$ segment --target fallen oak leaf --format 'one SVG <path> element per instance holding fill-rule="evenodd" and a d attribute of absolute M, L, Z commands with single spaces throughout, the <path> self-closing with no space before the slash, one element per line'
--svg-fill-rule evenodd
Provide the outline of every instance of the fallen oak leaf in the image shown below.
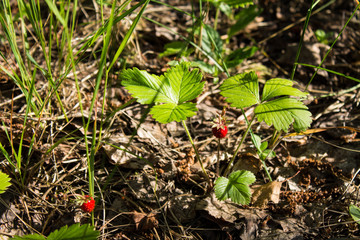
<path fill-rule="evenodd" d="M 158 226 L 158 221 L 156 218 L 156 214 L 152 213 L 148 213 L 148 214 L 134 211 L 133 213 L 132 211 L 132 218 L 135 224 L 135 225 L 136 230 L 143 231 L 147 231 L 145 230 L 151 229 Z"/>
<path fill-rule="evenodd" d="M 261 186 L 255 190 L 252 196 L 252 199 L 254 207 L 263 208 L 265 208 L 269 201 L 271 201 L 277 204 L 279 202 L 280 194 L 280 190 L 283 182 L 273 181 Z"/>
<path fill-rule="evenodd" d="M 289 180 L 297 175 L 300 171 L 298 171 L 295 175 L 283 181 L 279 182 L 280 181 L 275 181 L 269 182 L 257 188 L 252 195 L 252 203 L 254 207 L 263 208 L 265 208 L 269 201 L 271 201 L 276 204 L 279 203 L 282 183 L 283 183 Z"/>

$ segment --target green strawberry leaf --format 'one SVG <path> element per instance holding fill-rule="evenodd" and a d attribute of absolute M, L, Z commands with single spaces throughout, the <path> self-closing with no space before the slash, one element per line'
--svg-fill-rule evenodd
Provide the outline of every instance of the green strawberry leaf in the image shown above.
<path fill-rule="evenodd" d="M 171 98 L 170 98 L 165 94 L 168 84 L 163 77 L 159 77 L 155 75 L 149 74 L 145 71 L 135 68 L 132 69 L 128 69 L 122 72 L 121 77 L 122 81 L 122 85 L 131 93 L 134 98 L 137 98 L 138 103 L 146 104 L 150 104 L 156 102 L 172 102 Z"/>
<path fill-rule="evenodd" d="M 66 226 L 63 227 L 58 230 L 56 230 L 50 234 L 47 238 L 38 234 L 34 234 L 22 236 L 15 236 L 11 239 L 13 240 L 63 240 L 67 239 L 76 240 L 97 240 L 99 236 L 99 231 L 94 230 L 94 229 L 90 224 L 86 224 L 81 226 L 78 222 L 77 224 L 71 225 L 70 227 Z"/>
<path fill-rule="evenodd" d="M 267 81 L 265 84 L 262 95 L 262 101 L 266 101 L 272 98 L 280 96 L 295 96 L 302 97 L 307 95 L 308 94 L 303 92 L 298 89 L 292 87 L 293 83 L 293 81 L 285 79 L 275 78 Z"/>
<path fill-rule="evenodd" d="M 359 224 L 360 224 L 360 208 L 358 208 L 358 207 L 354 205 L 350 205 L 349 208 L 349 212 L 351 216 L 354 220 L 355 221 Z"/>
<path fill-rule="evenodd" d="M 233 107 L 242 108 L 249 107 L 255 104 L 260 103 L 259 94 L 259 90 L 258 79 L 256 73 L 252 71 L 252 72 L 241 74 L 236 75 L 225 80 L 219 89 L 221 90 L 220 94 L 227 98 L 226 101 L 230 103 Z"/>
<path fill-rule="evenodd" d="M 16 236 L 12 237 L 11 240 L 46 240 L 46 238 L 45 237 L 38 234 L 32 234 L 32 235 Z"/>
<path fill-rule="evenodd" d="M 196 114 L 197 109 L 194 103 L 186 103 L 197 97 L 203 90 L 204 84 L 201 80 L 202 76 L 197 69 L 189 71 L 190 63 L 183 62 L 171 68 L 161 76 L 151 75 L 145 71 L 141 71 L 136 68 L 132 70 L 126 70 L 121 74 L 122 82 L 126 89 L 131 93 L 134 98 L 137 98 L 138 102 L 145 104 L 156 103 L 165 103 L 161 105 L 155 105 L 150 111 L 154 119 L 155 119 L 161 123 L 168 123 L 172 121 L 180 121 Z"/>
<path fill-rule="evenodd" d="M 241 171 L 236 171 L 231 173 L 228 178 L 223 177 L 219 177 L 215 182 L 215 193 L 216 197 L 220 200 L 225 200 L 229 198 L 236 203 L 245 205 L 250 203 L 251 197 L 251 193 L 249 185 L 253 183 L 256 179 L 253 173 L 243 170 L 239 170 Z"/>
<path fill-rule="evenodd" d="M 10 185 L 11 185 L 9 176 L 6 174 L 0 171 L 0 194 L 4 193 Z"/>
<path fill-rule="evenodd" d="M 47 239 L 48 240 L 61 240 L 65 239 L 80 240 L 97 240 L 97 239 L 99 235 L 99 231 L 94 230 L 94 229 L 90 224 L 86 224 L 81 226 L 80 225 L 79 223 L 75 224 L 70 226 L 71 227 L 65 226 L 63 227 L 58 230 L 56 230 L 49 235 Z"/>
<path fill-rule="evenodd" d="M 286 97 L 282 97 L 268 102 L 263 103 L 257 106 L 254 111 L 259 121 L 263 121 L 270 126 L 270 125 L 274 125 L 275 129 L 279 131 L 282 130 L 286 132 L 288 131 L 290 124 L 294 123 L 293 124 L 294 129 L 297 133 L 306 130 L 310 126 L 311 120 L 311 114 L 308 109 L 303 103 L 296 99 Z"/>
<path fill-rule="evenodd" d="M 186 117 L 191 117 L 195 115 L 197 110 L 196 105 L 197 104 L 191 103 L 184 103 L 179 105 L 172 103 L 165 103 L 167 104 L 157 105 L 155 106 L 151 109 L 150 114 L 152 114 L 153 118 L 157 120 L 158 122 L 163 123 L 168 123 L 174 121 L 180 122 L 181 120 L 185 120 L 188 118 Z"/>
<path fill-rule="evenodd" d="M 189 70 L 190 63 L 184 62 L 174 67 L 169 69 L 164 75 L 167 80 L 168 78 L 169 85 L 168 89 L 172 94 L 173 103 L 179 104 L 192 100 L 198 96 L 203 90 L 204 82 L 201 82 L 202 76 L 197 69 L 190 72 Z"/>

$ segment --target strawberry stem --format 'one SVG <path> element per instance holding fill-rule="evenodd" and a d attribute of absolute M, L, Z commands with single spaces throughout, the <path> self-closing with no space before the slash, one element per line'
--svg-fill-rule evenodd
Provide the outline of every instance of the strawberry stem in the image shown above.
<path fill-rule="evenodd" d="M 237 154 L 241 147 L 251 128 L 253 122 L 255 118 L 254 116 L 249 123 L 246 130 L 242 137 L 242 138 L 235 151 L 232 158 L 228 164 L 228 165 L 225 171 L 224 176 L 227 176 L 231 168 L 232 164 L 234 161 L 237 155 Z M 246 115 L 244 115 L 245 117 L 246 120 Z"/>
<path fill-rule="evenodd" d="M 219 176 L 220 172 L 220 138 L 218 138 L 218 142 L 217 155 L 216 171 L 217 176 Z"/>
<path fill-rule="evenodd" d="M 211 183 L 210 179 L 203 165 L 203 163 L 201 159 L 197 149 L 194 143 L 190 133 L 184 120 L 182 120 L 182 123 L 185 130 L 191 143 L 196 155 L 196 158 L 200 164 L 201 167 L 208 182 L 210 188 L 212 186 Z"/>

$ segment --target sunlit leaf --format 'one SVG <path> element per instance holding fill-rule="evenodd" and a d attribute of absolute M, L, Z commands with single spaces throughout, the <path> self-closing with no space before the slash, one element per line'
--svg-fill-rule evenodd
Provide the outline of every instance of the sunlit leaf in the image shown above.
<path fill-rule="evenodd" d="M 298 132 L 302 131 L 306 129 L 310 126 L 311 121 L 311 114 L 306 106 L 301 102 L 296 99 L 285 97 L 266 102 L 259 105 L 255 108 L 254 112 L 260 122 L 263 121 L 269 125 L 274 125 L 275 129 L 279 131 L 283 130 L 283 131 L 287 132 L 291 123 L 293 123 L 294 130 Z"/>
<path fill-rule="evenodd" d="M 254 174 L 248 171 L 242 170 L 230 173 L 229 178 L 219 177 L 215 182 L 215 193 L 216 197 L 220 200 L 225 200 L 229 198 L 236 203 L 245 205 L 250 203 L 251 197 L 251 193 L 249 185 L 256 181 Z"/>
<path fill-rule="evenodd" d="M 150 112 L 155 119 L 161 123 L 168 123 L 172 121 L 179 121 L 184 120 L 196 114 L 197 109 L 195 103 L 188 102 L 199 96 L 203 89 L 205 83 L 201 81 L 203 76 L 199 73 L 198 69 L 190 70 L 190 63 L 183 62 L 172 67 L 161 76 L 151 75 L 145 71 L 141 71 L 136 68 L 125 70 L 121 75 L 122 83 L 137 101 L 144 104 L 156 103 L 157 105 L 153 106 Z"/>
<path fill-rule="evenodd" d="M 296 96 L 300 97 L 305 96 L 308 94 L 297 89 L 292 87 L 293 83 L 293 81 L 285 79 L 275 78 L 267 81 L 266 82 L 263 90 L 262 97 L 261 101 L 266 101 L 272 98 L 280 96 Z"/>
<path fill-rule="evenodd" d="M 69 226 L 65 226 L 53 232 L 46 238 L 40 235 L 36 234 L 21 236 L 16 236 L 11 239 L 15 240 L 68 240 L 97 240 L 99 236 L 99 231 L 94 230 L 94 228 L 89 224 L 81 225 L 78 223 L 67 227 Z"/>
<path fill-rule="evenodd" d="M 159 77 L 155 75 L 150 74 L 145 71 L 136 68 L 128 69 L 121 73 L 122 84 L 132 95 L 140 103 L 145 104 L 149 104 L 157 102 L 174 102 L 171 98 L 167 96 L 166 92 L 166 88 L 169 84 L 163 77 Z"/>
<path fill-rule="evenodd" d="M 151 109 L 150 114 L 152 114 L 153 118 L 157 120 L 158 122 L 163 123 L 168 123 L 174 121 L 180 122 L 182 120 L 186 120 L 187 118 L 195 115 L 197 110 L 196 105 L 193 103 L 184 103 L 179 105 L 171 103 L 165 103 L 167 104 L 157 105 L 155 106 Z"/>
<path fill-rule="evenodd" d="M 229 78 L 224 81 L 220 88 L 221 90 L 220 94 L 227 98 L 226 101 L 230 103 L 233 107 L 242 108 L 248 107 L 258 103 L 260 103 L 259 94 L 259 89 L 258 80 L 257 76 L 255 72 L 251 72 L 249 73 L 239 74 Z"/>
<path fill-rule="evenodd" d="M 0 171 L 0 194 L 5 192 L 7 188 L 11 185 L 9 176 L 6 174 Z"/>
<path fill-rule="evenodd" d="M 98 231 L 94 230 L 94 227 L 93 227 L 89 224 L 82 225 L 78 224 L 74 224 L 69 227 L 65 226 L 53 232 L 48 236 L 47 240 L 61 240 L 65 239 L 80 240 L 97 240 L 99 233 Z"/>

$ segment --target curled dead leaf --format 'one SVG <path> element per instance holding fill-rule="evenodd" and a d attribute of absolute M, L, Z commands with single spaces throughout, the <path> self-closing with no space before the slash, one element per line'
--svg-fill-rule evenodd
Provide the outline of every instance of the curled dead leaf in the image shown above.
<path fill-rule="evenodd" d="M 158 221 L 156 218 L 156 214 L 152 213 L 148 213 L 148 214 L 134 211 L 132 214 L 132 218 L 135 224 L 135 226 L 136 230 L 143 231 L 145 231 L 153 228 L 158 226 Z"/>
<path fill-rule="evenodd" d="M 283 182 L 273 181 L 261 186 L 255 190 L 252 196 L 252 200 L 253 204 L 254 207 L 265 208 L 268 202 L 271 201 L 275 203 L 279 203 L 280 194 L 280 190 Z"/>

